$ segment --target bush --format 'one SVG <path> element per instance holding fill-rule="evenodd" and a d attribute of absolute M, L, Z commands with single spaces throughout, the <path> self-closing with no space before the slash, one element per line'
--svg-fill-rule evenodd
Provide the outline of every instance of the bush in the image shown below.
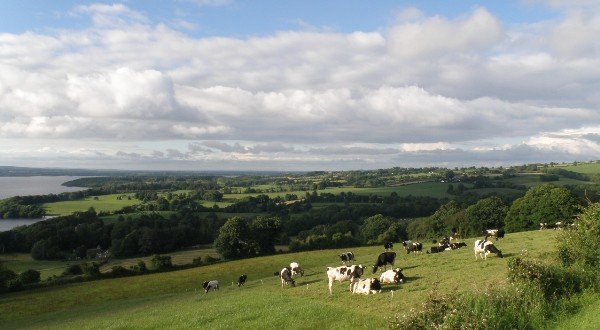
<path fill-rule="evenodd" d="M 23 285 L 38 283 L 40 282 L 40 272 L 36 270 L 30 269 L 18 275 L 18 281 Z"/>
<path fill-rule="evenodd" d="M 200 257 L 197 257 L 192 260 L 192 264 L 195 265 L 202 265 L 203 263 L 202 257 L 198 256 Z"/>
<path fill-rule="evenodd" d="M 68 266 L 66 270 L 61 274 L 64 276 L 68 276 L 79 275 L 83 274 L 83 272 L 82 268 L 79 264 L 75 264 L 75 265 Z"/>
<path fill-rule="evenodd" d="M 97 263 L 93 262 L 91 263 L 85 263 L 81 264 L 81 268 L 82 268 L 84 274 L 91 277 L 96 277 L 100 276 L 100 271 L 99 266 Z"/>
<path fill-rule="evenodd" d="M 123 267 L 123 266 L 118 265 L 116 266 L 112 266 L 110 274 L 114 277 L 121 277 L 129 275 L 131 275 L 133 272 Z"/>
<path fill-rule="evenodd" d="M 137 271 L 144 273 L 148 271 L 147 267 L 144 261 L 143 260 L 139 260 L 136 266 L 134 266 Z"/>
<path fill-rule="evenodd" d="M 220 260 L 219 258 L 215 258 L 211 256 L 208 255 L 204 257 L 204 261 L 207 265 L 208 264 L 214 263 Z"/>
<path fill-rule="evenodd" d="M 582 268 L 594 271 L 597 271 L 600 266 L 600 203 L 594 203 L 585 209 L 583 213 L 579 215 L 572 230 L 564 230 L 558 237 L 559 241 L 558 248 L 559 252 L 559 256 L 564 265 L 568 266 L 572 266 L 576 265 Z"/>
<path fill-rule="evenodd" d="M 17 277 L 17 275 L 14 271 L 4 268 L 0 264 L 0 289 L 8 287 L 10 282 L 11 281 Z"/>
<path fill-rule="evenodd" d="M 155 255 L 151 260 L 152 265 L 154 269 L 160 270 L 164 270 L 172 268 L 172 263 L 171 256 L 167 256 Z"/>

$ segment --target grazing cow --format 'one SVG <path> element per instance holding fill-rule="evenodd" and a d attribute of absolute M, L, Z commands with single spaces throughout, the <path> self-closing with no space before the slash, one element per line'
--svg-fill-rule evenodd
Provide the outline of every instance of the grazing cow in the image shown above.
<path fill-rule="evenodd" d="M 393 250 L 393 242 L 389 242 L 389 241 L 385 243 L 384 244 L 384 248 L 386 251 L 389 250 Z"/>
<path fill-rule="evenodd" d="M 342 262 L 342 263 L 346 265 L 350 263 L 350 261 L 355 260 L 355 257 L 353 253 L 351 252 L 346 252 L 339 255 L 339 256 Z"/>
<path fill-rule="evenodd" d="M 283 289 L 284 285 L 291 284 L 292 287 L 295 287 L 295 282 L 292 278 L 292 272 L 290 268 L 289 267 L 285 267 L 279 272 L 279 276 L 281 280 L 281 284 Z"/>
<path fill-rule="evenodd" d="M 491 253 L 495 253 L 498 257 L 502 258 L 503 256 L 501 250 L 498 249 L 491 241 L 483 240 L 476 240 L 474 246 L 474 250 L 476 261 L 478 256 L 485 260 L 487 259 L 487 255 Z"/>
<path fill-rule="evenodd" d="M 557 230 L 562 230 L 563 228 L 563 222 L 556 222 L 554 226 L 554 229 Z"/>
<path fill-rule="evenodd" d="M 291 273 L 292 277 L 293 277 L 298 274 L 300 274 L 302 277 L 304 273 L 304 271 L 297 262 L 293 262 L 291 263 L 290 264 Z"/>
<path fill-rule="evenodd" d="M 411 252 L 415 253 L 422 252 L 422 247 L 423 247 L 422 243 L 418 242 L 413 242 L 409 240 L 410 241 L 403 241 L 403 245 L 407 252 L 408 255 Z"/>
<path fill-rule="evenodd" d="M 402 270 L 401 268 L 397 268 L 395 269 L 387 270 L 380 275 L 379 281 L 383 284 L 389 283 L 390 284 L 396 284 L 403 283 L 405 278 L 403 274 L 402 275 Z"/>
<path fill-rule="evenodd" d="M 247 279 L 247 275 L 245 274 L 241 275 L 238 279 L 238 282 L 237 283 L 238 287 L 241 287 L 239 286 L 244 285 Z"/>
<path fill-rule="evenodd" d="M 203 288 L 205 292 L 206 293 L 207 293 L 211 290 L 218 290 L 219 288 L 219 282 L 216 280 L 213 280 L 209 281 L 205 281 L 203 284 Z"/>
<path fill-rule="evenodd" d="M 363 279 L 359 280 L 354 289 L 353 294 L 356 293 L 366 294 L 367 295 L 371 293 L 373 294 L 380 293 L 381 291 L 381 285 L 380 281 L 376 278 L 369 278 L 367 279 Z"/>
<path fill-rule="evenodd" d="M 379 255 L 377 260 L 374 266 L 373 267 L 372 272 L 373 274 L 377 272 L 378 267 L 384 267 L 384 271 L 388 264 L 393 266 L 396 257 L 396 253 L 394 252 L 384 252 Z"/>
<path fill-rule="evenodd" d="M 462 248 L 460 247 L 465 247 L 468 245 L 464 242 L 461 242 L 457 243 L 450 243 L 450 249 L 454 250 L 457 249 Z"/>
<path fill-rule="evenodd" d="M 503 229 L 486 229 L 488 230 L 483 230 L 482 234 L 486 237 L 486 241 L 488 236 L 489 237 L 495 237 L 497 241 L 499 239 L 500 239 L 504 237 L 505 233 Z"/>
<path fill-rule="evenodd" d="M 329 288 L 330 294 L 332 294 L 332 288 L 334 281 L 339 281 L 340 283 L 349 280 L 350 282 L 350 291 L 353 292 L 354 291 L 354 287 L 364 272 L 364 267 L 361 265 L 354 265 L 350 266 L 332 267 L 327 267 L 327 274 L 329 282 L 328 286 Z"/>

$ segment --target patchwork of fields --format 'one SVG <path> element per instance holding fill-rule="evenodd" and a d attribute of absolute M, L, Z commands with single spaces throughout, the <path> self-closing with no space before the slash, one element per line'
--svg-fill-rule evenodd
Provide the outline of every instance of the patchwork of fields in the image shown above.
<path fill-rule="evenodd" d="M 0 296 L 0 326 L 4 328 L 38 327 L 61 328 L 169 327 L 252 328 L 269 327 L 322 328 L 325 323 L 328 328 L 346 328 L 352 326 L 367 328 L 381 328 L 386 326 L 389 316 L 398 313 L 402 314 L 426 299 L 432 290 L 443 293 L 466 291 L 478 291 L 507 284 L 506 275 L 507 260 L 524 253 L 534 256 L 551 257 L 556 231 L 532 231 L 508 235 L 497 243 L 506 258 L 491 257 L 486 261 L 475 261 L 471 245 L 474 239 L 465 240 L 469 246 L 461 250 L 444 252 L 439 254 L 406 255 L 396 247 L 399 253 L 396 265 L 403 268 L 408 281 L 404 284 L 384 286 L 384 293 L 366 296 L 349 294 L 347 283 L 335 284 L 333 297 L 328 295 L 325 266 L 340 266 L 338 255 L 342 250 L 328 250 L 276 255 L 228 262 L 173 272 L 81 283 L 8 294 Z M 306 276 L 297 279 L 297 287 L 281 288 L 279 280 L 272 273 L 295 260 L 306 268 Z M 383 249 L 379 246 L 351 248 L 357 257 L 357 264 L 372 265 L 376 257 Z M 218 292 L 200 293 L 202 281 L 218 279 L 222 287 Z M 243 272 L 249 276 L 245 287 L 230 286 Z"/>

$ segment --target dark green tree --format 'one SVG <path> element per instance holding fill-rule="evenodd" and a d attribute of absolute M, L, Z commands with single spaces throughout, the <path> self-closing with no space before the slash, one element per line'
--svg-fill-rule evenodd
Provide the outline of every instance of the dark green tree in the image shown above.
<path fill-rule="evenodd" d="M 240 217 L 234 217 L 227 220 L 223 226 L 219 230 L 219 234 L 215 240 L 214 245 L 218 252 L 226 259 L 230 259 L 241 258 L 251 256 L 256 254 L 256 245 L 252 237 L 252 232 L 248 223 L 248 220 Z"/>
<path fill-rule="evenodd" d="M 482 230 L 496 228 L 496 229 L 504 227 L 504 220 L 507 214 L 508 208 L 500 198 L 495 196 L 486 198 L 479 201 L 475 204 L 470 206 L 466 209 L 466 216 L 468 224 L 467 232 L 463 232 L 463 235 L 478 235 Z"/>
<path fill-rule="evenodd" d="M 382 234 L 386 232 L 394 222 L 393 218 L 386 217 L 380 214 L 375 215 L 366 219 L 361 227 L 361 233 L 363 238 L 365 242 L 370 244 L 378 242 L 378 237 Z"/>
<path fill-rule="evenodd" d="M 507 231 L 514 232 L 534 229 L 538 227 L 539 223 L 552 223 L 560 221 L 570 221 L 576 212 L 578 205 L 575 196 L 568 190 L 562 187 L 558 187 L 551 184 L 545 184 L 531 189 L 522 197 L 514 201 L 507 214 L 505 221 Z"/>
<path fill-rule="evenodd" d="M 259 254 L 269 254 L 275 252 L 275 242 L 281 230 L 281 219 L 278 217 L 274 217 L 260 216 L 255 219 L 252 223 L 250 228 L 252 232 L 253 239 L 256 243 L 257 249 Z"/>

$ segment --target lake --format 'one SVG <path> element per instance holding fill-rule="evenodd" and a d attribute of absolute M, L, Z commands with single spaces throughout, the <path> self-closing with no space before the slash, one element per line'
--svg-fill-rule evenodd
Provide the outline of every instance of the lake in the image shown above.
<path fill-rule="evenodd" d="M 71 187 L 61 186 L 62 183 L 76 179 L 81 177 L 75 176 L 32 176 L 28 177 L 0 177 L 0 199 L 17 196 L 55 194 L 83 190 L 87 188 L 75 187 Z M 0 231 L 6 231 L 18 226 L 32 224 L 44 219 L 0 219 Z"/>
<path fill-rule="evenodd" d="M 0 177 L 0 199 L 3 199 L 15 196 L 38 195 L 43 195 L 52 193 L 56 194 L 64 192 L 69 192 L 83 190 L 87 188 L 75 187 L 71 187 L 61 186 L 62 183 L 76 179 L 81 177 L 75 176 L 32 176 L 28 177 Z"/>

